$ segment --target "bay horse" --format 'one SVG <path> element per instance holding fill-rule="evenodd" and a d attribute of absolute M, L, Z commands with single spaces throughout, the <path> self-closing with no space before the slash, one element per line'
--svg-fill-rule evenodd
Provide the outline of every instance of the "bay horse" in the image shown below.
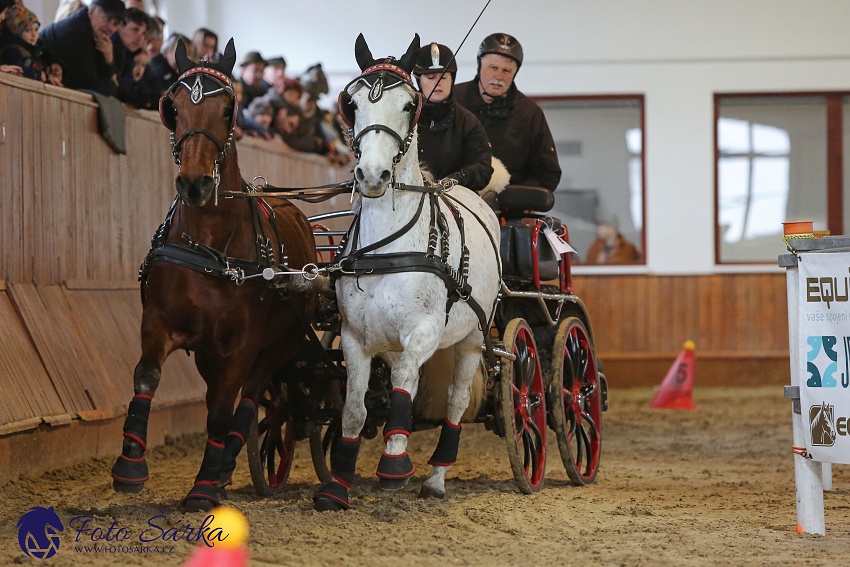
<path fill-rule="evenodd" d="M 191 62 L 181 41 L 175 54 L 180 77 L 160 100 L 161 121 L 170 130 L 172 150 L 178 170 L 175 182 L 177 197 L 152 243 L 152 248 L 141 268 L 143 311 L 141 330 L 142 353 L 134 372 L 134 394 L 124 426 L 123 449 L 112 470 L 115 491 L 140 492 L 149 476 L 145 458 L 147 425 L 153 396 L 160 381 L 161 368 L 168 355 L 178 349 L 194 352 L 196 366 L 207 386 L 206 398 L 208 439 L 201 465 L 193 486 L 180 504 L 187 511 L 208 510 L 219 503 L 219 498 L 236 465 L 236 457 L 246 439 L 256 411 L 256 404 L 269 383 L 272 373 L 286 366 L 303 344 L 315 307 L 315 296 L 305 288 L 286 290 L 270 289 L 262 278 L 250 278 L 266 268 L 289 264 L 300 267 L 316 261 L 315 243 L 309 221 L 295 206 L 284 200 L 266 200 L 241 178 L 233 137 L 237 107 L 231 76 L 236 57 L 232 38 L 220 63 Z M 218 191 L 249 193 L 245 197 L 219 198 Z"/>
<path fill-rule="evenodd" d="M 409 77 L 420 42 L 417 34 L 403 57 L 375 60 L 361 33 L 355 44 L 355 55 L 362 72 L 339 95 L 339 110 L 349 127 L 357 164 L 353 173 L 360 192 L 360 211 L 348 233 L 346 246 L 329 272 L 336 275 L 337 302 L 341 315 L 341 341 L 348 377 L 341 436 L 331 451 L 332 480 L 321 486 L 314 495 L 314 507 L 319 511 L 347 509 L 367 410 L 363 400 L 369 385 L 371 360 L 378 354 L 391 365 L 390 408 L 383 434 L 386 447 L 376 470 L 382 489 L 401 489 L 415 470 L 406 450 L 412 426 L 413 400 L 419 392 L 424 399 L 443 399 L 440 440 L 429 462 L 433 467 L 420 492 L 420 497 L 445 497 L 445 474 L 457 458 L 462 419 L 474 392 L 483 392 L 482 383 L 473 389 L 482 356 L 482 342 L 489 338 L 489 326 L 500 287 L 499 226 L 495 214 L 477 194 L 464 187 L 426 183 L 418 159 L 416 125 L 422 102 Z M 448 351 L 455 361 L 446 383 L 426 377 L 420 384 L 420 369 L 434 354 Z M 425 388 L 443 390 L 433 396 Z"/>

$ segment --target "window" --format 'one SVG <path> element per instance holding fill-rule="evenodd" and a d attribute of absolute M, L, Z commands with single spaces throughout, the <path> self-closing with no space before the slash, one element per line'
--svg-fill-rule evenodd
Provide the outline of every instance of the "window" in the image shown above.
<path fill-rule="evenodd" d="M 785 252 L 782 222 L 812 220 L 816 230 L 829 229 L 834 235 L 846 232 L 845 219 L 850 219 L 845 206 L 849 199 L 844 198 L 847 160 L 842 157 L 848 153 L 843 116 L 850 108 L 850 98 L 840 93 L 819 94 L 716 95 L 716 254 L 718 263 L 775 263 L 778 255 Z"/>
<path fill-rule="evenodd" d="M 608 97 L 565 97 L 537 99 L 546 116 L 554 138 L 562 171 L 562 178 L 555 193 L 556 201 L 552 214 L 568 225 L 571 245 L 578 251 L 578 263 L 585 263 L 588 249 L 596 238 L 597 224 L 601 222 L 612 223 L 625 238 L 637 247 L 641 258 L 629 263 L 643 263 L 644 237 L 643 230 L 644 222 L 643 98 L 640 94 Z"/>

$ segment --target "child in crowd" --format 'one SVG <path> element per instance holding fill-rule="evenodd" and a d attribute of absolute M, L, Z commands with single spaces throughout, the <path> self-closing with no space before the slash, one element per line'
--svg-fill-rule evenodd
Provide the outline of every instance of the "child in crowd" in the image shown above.
<path fill-rule="evenodd" d="M 250 136 L 269 140 L 273 138 L 270 128 L 274 117 L 274 110 L 272 105 L 266 98 L 261 97 L 253 100 L 250 104 L 247 110 L 245 129 L 245 133 Z"/>
<path fill-rule="evenodd" d="M 38 32 L 40 24 L 36 15 L 21 4 L 16 3 L 5 11 L 5 16 L 3 20 L 3 29 L 0 33 L 0 65 L 20 68 L 20 73 L 14 72 L 21 76 L 41 81 L 46 80 L 39 59 L 41 55 L 41 49 L 38 45 Z"/>

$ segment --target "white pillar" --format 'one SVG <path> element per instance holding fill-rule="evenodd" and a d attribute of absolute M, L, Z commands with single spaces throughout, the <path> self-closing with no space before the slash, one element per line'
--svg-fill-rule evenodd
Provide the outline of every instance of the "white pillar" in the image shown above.
<path fill-rule="evenodd" d="M 797 518 L 798 528 L 804 533 L 811 533 L 825 535 L 825 528 L 823 486 L 823 463 L 794 454 Z M 791 386 L 799 388 L 800 384 L 799 335 L 799 296 L 798 267 L 786 267 L 789 333 Z M 799 399 L 792 404 L 793 445 L 799 447 L 807 447 L 806 429 L 808 425 L 808 417 L 795 412 L 793 407 L 800 407 Z M 829 480 L 831 486 L 831 467 Z"/>

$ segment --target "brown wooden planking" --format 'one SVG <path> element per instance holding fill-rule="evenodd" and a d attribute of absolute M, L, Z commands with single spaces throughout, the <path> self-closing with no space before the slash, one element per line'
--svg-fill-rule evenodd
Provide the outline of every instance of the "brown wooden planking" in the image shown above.
<path fill-rule="evenodd" d="M 89 388 L 98 381 L 92 375 L 101 369 L 93 368 L 71 322 L 71 314 L 58 286 L 36 286 L 32 284 L 15 284 L 9 286 L 9 294 L 25 325 L 66 410 L 70 413 L 111 407 L 114 403 L 100 395 L 97 388 Z"/>
<path fill-rule="evenodd" d="M 0 399 L 0 426 L 18 423 L 20 429 L 28 424 L 33 427 L 39 424 L 44 416 L 56 416 L 67 413 L 20 318 L 14 308 L 7 293 L 3 292 L 0 296 L 0 324 L 3 330 L 3 347 L 0 351 L 0 381 L 4 392 Z M 4 431 L 11 432 L 8 426 Z"/>
<path fill-rule="evenodd" d="M 123 412 L 133 395 L 133 371 L 141 353 L 140 343 L 141 305 L 138 288 L 131 290 L 64 290 L 81 333 L 86 339 L 83 343 L 92 359 L 97 359 L 106 370 L 103 387 L 111 391 L 118 406 Z M 173 352 L 164 365 L 160 385 L 154 397 L 155 407 L 167 406 L 178 402 L 202 399 L 205 393 L 205 385 L 194 366 L 192 358 L 187 357 L 184 351 Z"/>

